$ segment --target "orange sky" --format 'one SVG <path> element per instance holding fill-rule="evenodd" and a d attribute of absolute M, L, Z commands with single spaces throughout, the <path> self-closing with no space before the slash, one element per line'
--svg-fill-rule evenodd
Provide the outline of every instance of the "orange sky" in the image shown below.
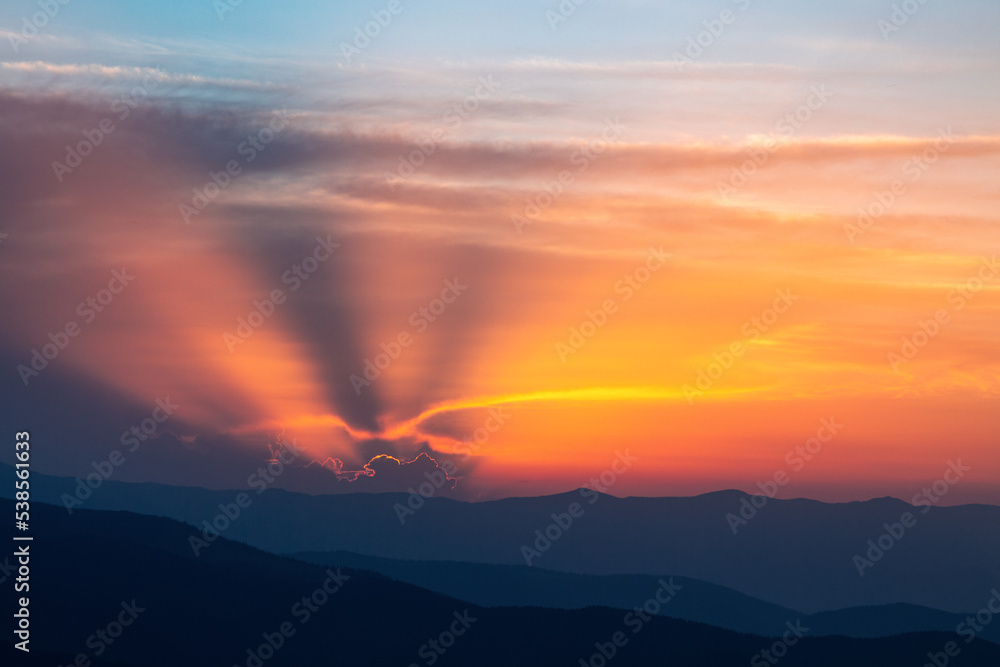
<path fill-rule="evenodd" d="M 746 85 L 768 98 L 720 111 L 715 98 L 743 83 L 719 64 L 670 79 L 660 66 L 609 65 L 606 71 L 563 65 L 564 101 L 631 76 L 660 86 L 619 104 L 609 99 L 579 115 L 570 104 L 537 121 L 555 63 L 494 63 L 500 90 L 481 100 L 482 110 L 456 126 L 443 125 L 441 110 L 476 90 L 470 66 L 441 65 L 435 72 L 373 65 L 373 83 L 351 73 L 329 74 L 355 105 L 301 92 L 280 101 L 261 82 L 206 79 L 196 85 L 174 73 L 81 164 L 59 182 L 51 165 L 106 115 L 116 95 L 141 81 L 143 70 L 58 65 L 51 61 L 4 62 L 3 133 L 23 162 L 6 183 L 2 273 L 6 322 L 1 343 L 13 386 L 38 407 L 62 376 L 46 371 L 24 383 L 18 367 L 71 319 L 83 329 L 51 366 L 141 406 L 167 394 L 183 406 L 170 430 L 188 439 L 232 434 L 254 451 L 281 431 L 317 459 L 338 458 L 352 471 L 380 452 L 408 460 L 421 451 L 460 461 L 466 497 L 556 492 L 584 484 L 627 448 L 639 461 L 610 491 L 618 495 L 688 494 L 734 487 L 749 490 L 788 465 L 785 454 L 815 436 L 822 419 L 834 418 L 845 426 L 781 493 L 840 500 L 883 495 L 911 496 L 958 458 L 974 469 L 949 499 L 1000 502 L 1000 449 L 996 444 L 1000 366 L 995 342 L 1000 320 L 996 171 L 1000 164 L 1000 133 L 973 107 L 950 114 L 936 108 L 894 130 L 891 108 L 854 126 L 864 91 L 841 71 L 789 71 L 745 63 Z M 84 323 L 76 304 L 101 290 L 122 266 L 137 277 L 92 323 Z M 232 159 L 243 171 L 187 225 L 181 209 Z M 238 148 L 284 106 L 290 119 L 251 163 Z M 835 91 L 794 132 L 784 132 L 779 120 L 803 108 L 824 73 Z M 232 344 L 238 322 L 277 289 L 282 301 L 244 343 Z M 406 179 L 389 178 L 426 137 L 443 127 L 448 131 Z M 492 408 L 510 416 L 466 459 L 459 444 L 484 426 Z M 316 253 L 318 238 L 337 242 L 294 291 L 288 272 Z M 654 111 L 679 95 L 689 103 L 676 129 Z M 365 364 L 387 349 L 399 352 L 376 377 L 365 377 Z M 393 80 L 410 82 L 393 101 L 371 100 Z M 219 101 L 225 88 L 246 97 L 238 114 Z M 411 118 L 399 119 L 408 98 L 417 104 Z"/>

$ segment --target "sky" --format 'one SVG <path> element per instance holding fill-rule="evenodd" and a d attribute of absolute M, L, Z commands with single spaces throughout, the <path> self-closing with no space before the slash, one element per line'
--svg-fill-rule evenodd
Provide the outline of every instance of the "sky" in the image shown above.
<path fill-rule="evenodd" d="M 0 7 L 0 350 L 3 432 L 31 430 L 37 471 L 85 478 L 117 451 L 114 479 L 235 489 L 285 441 L 301 449 L 297 464 L 274 484 L 306 492 L 406 491 L 448 472 L 441 494 L 472 500 L 562 492 L 600 480 L 612 495 L 690 495 L 735 487 L 753 493 L 784 472 L 779 496 L 849 501 L 890 495 L 909 500 L 959 462 L 970 469 L 939 503 L 1000 502 L 998 428 L 1000 291 L 997 168 L 1000 164 L 1000 50 L 996 2 L 597 1 L 464 3 L 187 0 L 151 3 L 11 0 Z M 634 462 L 624 473 L 607 473 L 625 452 Z"/>

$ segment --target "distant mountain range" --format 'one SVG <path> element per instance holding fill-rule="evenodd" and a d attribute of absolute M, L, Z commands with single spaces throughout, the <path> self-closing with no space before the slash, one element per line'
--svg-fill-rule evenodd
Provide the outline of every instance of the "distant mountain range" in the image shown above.
<path fill-rule="evenodd" d="M 535 567 L 436 561 L 410 561 L 386 559 L 343 552 L 303 552 L 292 556 L 299 560 L 320 564 L 335 565 L 377 572 L 391 578 L 483 606 L 536 606 L 563 609 L 579 609 L 591 606 L 603 606 L 627 610 L 639 605 L 664 584 L 679 584 L 684 591 L 661 608 L 660 615 L 699 622 L 739 632 L 768 636 L 781 635 L 789 619 L 800 619 L 810 630 L 810 636 L 882 637 L 916 631 L 954 632 L 969 614 L 955 614 L 908 604 L 896 604 L 842 609 L 809 615 L 762 601 L 721 586 L 685 577 L 659 577 L 647 575 L 583 575 L 562 573 Z M 979 636 L 1000 645 L 1000 621 L 987 625 Z"/>
<path fill-rule="evenodd" d="M 737 515 L 751 502 L 743 492 L 727 491 L 686 498 L 618 498 L 590 491 L 472 503 L 440 498 L 428 498 L 419 509 L 406 513 L 408 494 L 357 494 L 314 496 L 270 489 L 248 492 L 249 504 L 221 535 L 275 553 L 342 551 L 403 560 L 455 561 L 504 565 L 526 565 L 526 554 L 536 568 L 588 575 L 666 574 L 709 582 L 778 606 L 808 613 L 903 603 L 959 614 L 982 609 L 1000 583 L 1000 530 L 985 528 L 1000 526 L 1000 507 L 984 505 L 918 508 L 893 498 L 837 504 L 805 500 L 770 500 L 734 534 L 726 515 Z M 82 505 L 87 508 L 125 510 L 172 518 L 199 527 L 221 514 L 220 506 L 232 506 L 239 492 L 106 481 Z M 61 506 L 64 494 L 74 494 L 77 479 L 33 475 L 33 498 Z M 860 576 L 856 558 L 871 559 Z M 914 520 L 910 527 L 901 526 L 901 518 L 909 513 Z M 12 494 L 13 484 L 0 487 L 0 496 Z"/>
<path fill-rule="evenodd" d="M 33 545 L 31 607 L 35 619 L 33 649 L 63 659 L 80 655 L 93 660 L 98 645 L 104 658 L 121 667 L 159 667 L 224 665 L 318 667 L 322 666 L 421 665 L 494 667 L 611 664 L 625 667 L 669 664 L 720 667 L 765 663 L 761 651 L 781 646 L 781 665 L 876 667 L 918 665 L 956 639 L 954 633 L 921 632 L 877 639 L 801 636 L 787 630 L 784 638 L 765 638 L 657 616 L 636 617 L 635 613 L 603 607 L 569 610 L 522 607 L 483 608 L 362 570 L 312 565 L 220 538 L 196 557 L 188 544 L 191 528 L 173 520 L 125 512 L 78 510 L 71 516 L 64 509 L 34 502 L 31 511 L 37 537 Z M 1000 664 L 1000 646 L 978 639 L 961 645 L 961 665 L 972 667 Z M 135 618 L 128 627 L 111 629 L 125 606 L 135 609 Z M 13 501 L 2 500 L 0 512 L 13 513 Z M 613 655 L 613 660 L 592 658 L 602 652 Z M 107 639 L 90 640 L 100 630 Z M 683 588 L 665 605 L 680 599 Z M 22 664 L 42 664 L 30 657 Z"/>

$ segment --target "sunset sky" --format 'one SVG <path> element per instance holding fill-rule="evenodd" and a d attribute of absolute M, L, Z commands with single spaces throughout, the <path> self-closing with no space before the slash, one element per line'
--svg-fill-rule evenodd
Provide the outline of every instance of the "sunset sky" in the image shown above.
<path fill-rule="evenodd" d="M 426 458 L 404 466 L 378 455 L 409 462 L 422 452 L 457 466 L 455 496 L 472 500 L 560 492 L 587 484 L 627 449 L 638 461 L 607 490 L 614 495 L 687 495 L 729 488 L 751 491 L 782 469 L 792 478 L 780 496 L 845 501 L 890 495 L 909 500 L 958 460 L 972 469 L 941 503 L 1000 502 L 1000 188 L 1000 79 L 999 4 L 988 0 L 930 1 L 894 18 L 890 0 L 803 4 L 789 0 L 564 2 L 531 0 L 500 4 L 374 0 L 355 3 L 182 0 L 168 4 L 70 0 L 36 29 L 37 2 L 14 0 L 0 6 L 0 347 L 3 433 L 30 429 L 38 471 L 84 477 L 166 398 L 178 407 L 115 473 L 117 480 L 239 487 L 279 439 L 294 440 L 316 464 L 283 485 L 313 492 L 401 490 L 425 480 Z M 791 455 L 831 419 L 843 427 L 797 470 Z M 32 367 L 33 350 L 64 348 Z"/>

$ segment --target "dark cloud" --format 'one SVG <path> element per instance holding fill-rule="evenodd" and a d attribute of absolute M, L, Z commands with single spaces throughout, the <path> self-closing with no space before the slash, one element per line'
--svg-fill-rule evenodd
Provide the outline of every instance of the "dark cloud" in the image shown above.
<path fill-rule="evenodd" d="M 420 453 L 409 461 L 384 454 L 376 456 L 363 465 L 352 469 L 345 466 L 342 460 L 333 458 L 311 462 L 304 467 L 294 466 L 282 474 L 279 485 L 284 487 L 316 494 L 365 492 L 365 493 L 402 492 L 416 490 L 423 485 L 432 485 L 435 495 L 452 495 L 456 492 L 459 480 L 452 462 L 444 458 L 435 459 L 426 453 Z"/>

